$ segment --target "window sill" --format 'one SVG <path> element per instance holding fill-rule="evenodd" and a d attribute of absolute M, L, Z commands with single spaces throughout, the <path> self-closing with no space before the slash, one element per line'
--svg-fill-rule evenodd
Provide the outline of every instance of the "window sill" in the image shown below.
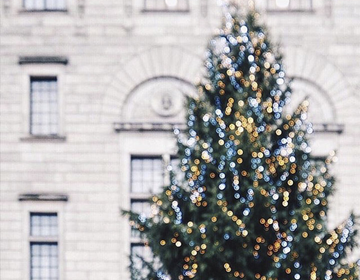
<path fill-rule="evenodd" d="M 152 131 L 174 131 L 174 129 L 185 130 L 186 128 L 185 124 L 183 123 L 147 123 L 141 122 L 143 123 L 131 122 L 118 122 L 113 124 L 113 127 L 115 131 L 116 132 L 137 131 L 135 132 Z"/>
<path fill-rule="evenodd" d="M 20 138 L 20 141 L 23 142 L 52 142 L 50 143 L 57 142 L 64 142 L 66 141 L 66 137 L 65 136 L 53 135 L 31 135 L 29 136 Z"/>

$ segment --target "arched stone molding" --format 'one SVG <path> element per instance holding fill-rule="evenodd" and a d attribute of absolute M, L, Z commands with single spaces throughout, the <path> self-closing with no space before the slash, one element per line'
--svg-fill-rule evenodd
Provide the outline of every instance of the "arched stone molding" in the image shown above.
<path fill-rule="evenodd" d="M 145 123 L 159 123 L 163 122 L 168 123 L 182 123 L 185 119 L 185 112 L 184 108 L 186 96 L 194 96 L 196 93 L 196 89 L 194 85 L 176 77 L 168 76 L 161 76 L 149 79 L 136 86 L 127 97 L 121 110 L 121 118 L 124 122 Z"/>
<path fill-rule="evenodd" d="M 143 83 L 156 77 L 173 77 L 184 81 L 192 85 L 199 77 L 203 62 L 202 58 L 194 54 L 189 51 L 176 46 L 156 46 L 122 63 L 121 67 L 118 71 L 114 73 L 112 80 L 108 87 L 104 97 L 102 107 L 102 116 L 104 121 L 109 122 L 119 121 L 120 119 L 125 102 L 134 89 Z"/>
<path fill-rule="evenodd" d="M 284 47 L 284 52 L 286 71 L 287 75 L 292 78 L 304 80 L 309 82 L 318 88 L 328 98 L 330 103 L 334 106 L 336 117 L 336 121 L 340 123 L 345 123 L 348 110 L 349 100 L 359 103 L 355 95 L 351 90 L 351 86 L 347 81 L 345 75 L 333 64 L 324 56 L 320 54 L 303 48 L 303 47 L 290 46 L 285 48 Z"/>
<path fill-rule="evenodd" d="M 294 112 L 301 102 L 306 99 L 310 101 L 308 117 L 309 121 L 315 124 L 336 124 L 337 120 L 336 108 L 331 99 L 326 91 L 314 82 L 310 80 L 305 79 L 301 77 L 291 77 L 292 79 L 291 86 L 292 90 L 292 94 L 290 99 L 290 103 L 285 106 L 285 112 L 288 113 Z"/>

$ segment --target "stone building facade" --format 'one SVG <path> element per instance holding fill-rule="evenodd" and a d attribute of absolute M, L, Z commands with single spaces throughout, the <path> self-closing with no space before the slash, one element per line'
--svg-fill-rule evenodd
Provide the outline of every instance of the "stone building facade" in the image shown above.
<path fill-rule="evenodd" d="M 136 236 L 132 235 L 127 221 L 120 213 L 120 209 L 144 209 L 143 200 L 152 189 L 167 180 L 166 167 L 175 153 L 175 141 L 171 131 L 174 125 L 182 126 L 184 112 L 182 101 L 184 96 L 197 94 L 193 84 L 201 76 L 203 60 L 207 42 L 221 22 L 221 1 L 211 0 L 112 0 L 108 1 L 88 0 L 1 0 L 1 132 L 0 279 L 5 280 L 107 280 L 130 279 L 128 268 L 128 256 L 132 250 L 142 251 Z M 338 161 L 332 168 L 337 180 L 337 190 L 332 200 L 329 226 L 333 227 L 351 211 L 359 215 L 360 184 L 357 176 L 360 169 L 360 117 L 358 113 L 360 106 L 360 2 L 356 0 L 239 0 L 245 9 L 250 5 L 255 5 L 273 38 L 284 54 L 284 61 L 288 76 L 292 78 L 294 92 L 290 108 L 305 97 L 310 98 L 310 118 L 314 123 L 315 132 L 311 140 L 314 153 L 323 157 L 336 149 Z"/>

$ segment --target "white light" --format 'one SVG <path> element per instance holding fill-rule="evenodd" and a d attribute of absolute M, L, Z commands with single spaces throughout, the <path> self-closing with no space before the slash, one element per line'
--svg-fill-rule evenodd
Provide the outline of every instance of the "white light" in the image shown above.
<path fill-rule="evenodd" d="M 169 7 L 174 7 L 178 4 L 178 0 L 165 0 L 166 5 Z"/>
<path fill-rule="evenodd" d="M 290 3 L 290 0 L 276 0 L 276 5 L 280 8 L 284 9 L 288 7 Z"/>

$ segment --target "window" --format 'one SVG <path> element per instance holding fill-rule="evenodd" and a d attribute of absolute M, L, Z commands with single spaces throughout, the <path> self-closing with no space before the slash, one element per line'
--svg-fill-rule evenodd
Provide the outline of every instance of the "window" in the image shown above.
<path fill-rule="evenodd" d="M 163 167 L 162 169 L 163 163 L 161 157 L 153 158 L 138 158 L 134 157 L 131 161 L 131 189 L 132 193 L 144 193 L 148 194 L 154 192 L 158 192 L 163 184 L 162 178 L 163 176 Z"/>
<path fill-rule="evenodd" d="M 268 10 L 279 11 L 310 11 L 313 9 L 312 0 L 267 0 L 267 6 Z"/>
<path fill-rule="evenodd" d="M 24 0 L 23 3 L 25 10 L 36 11 L 62 11 L 66 9 L 66 6 L 65 1 L 67 0 Z"/>
<path fill-rule="evenodd" d="M 31 77 L 30 82 L 30 134 L 35 135 L 58 135 L 58 98 L 57 77 Z"/>
<path fill-rule="evenodd" d="M 144 219 L 152 215 L 157 209 L 150 204 L 149 200 L 150 194 L 160 192 L 162 187 L 168 183 L 169 172 L 178 166 L 179 161 L 175 158 L 171 158 L 167 154 L 166 156 L 150 157 L 132 157 L 131 160 L 131 210 L 139 214 Z M 153 258 L 150 248 L 144 245 L 144 240 L 142 240 L 137 230 L 133 230 L 131 233 L 131 250 L 132 268 L 138 271 L 139 274 L 142 269 L 141 264 L 141 259 L 152 262 Z"/>
<path fill-rule="evenodd" d="M 181 11 L 185 11 L 185 12 L 189 11 L 189 5 L 188 0 L 144 0 L 144 10 L 147 11 L 175 11 L 177 12 Z"/>
<path fill-rule="evenodd" d="M 56 213 L 30 213 L 30 280 L 59 280 L 58 257 L 58 218 Z"/>

